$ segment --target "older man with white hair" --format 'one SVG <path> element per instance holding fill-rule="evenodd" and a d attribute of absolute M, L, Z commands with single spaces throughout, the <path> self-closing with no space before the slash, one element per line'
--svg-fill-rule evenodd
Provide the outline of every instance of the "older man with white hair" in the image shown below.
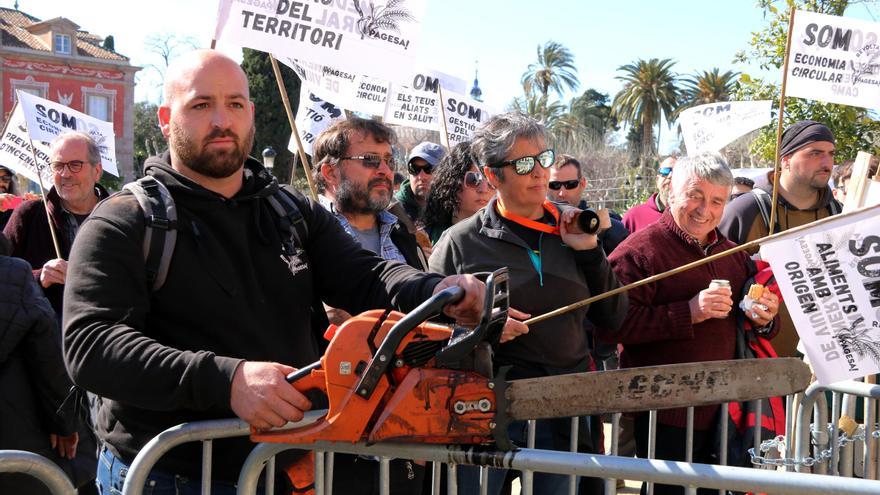
<path fill-rule="evenodd" d="M 607 332 L 605 338 L 624 345 L 621 357 L 621 368 L 734 359 L 738 317 L 747 319 L 757 332 L 773 337 L 779 301 L 776 295 L 766 290 L 751 311 L 742 313 L 737 304 L 748 281 L 755 273 L 754 264 L 744 252 L 739 252 L 661 280 L 629 291 L 629 310 L 622 327 L 615 332 Z M 608 258 L 621 284 L 629 284 L 735 247 L 717 229 L 729 197 L 734 179 L 726 163 L 718 155 L 704 154 L 678 159 L 672 179 L 669 194 L 669 206 L 658 221 L 630 235 Z M 658 411 L 656 458 L 685 461 L 686 409 Z M 715 448 L 715 428 L 720 407 L 716 405 L 694 408 L 693 462 L 711 463 Z M 638 456 L 647 457 L 648 417 L 647 413 L 634 417 Z M 655 485 L 655 494 L 683 494 L 682 487 Z"/>

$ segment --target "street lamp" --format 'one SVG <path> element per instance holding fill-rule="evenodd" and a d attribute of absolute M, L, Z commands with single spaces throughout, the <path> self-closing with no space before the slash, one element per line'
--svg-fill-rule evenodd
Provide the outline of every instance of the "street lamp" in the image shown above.
<path fill-rule="evenodd" d="M 271 145 L 265 148 L 262 152 L 263 163 L 265 167 L 271 174 L 273 170 L 275 157 L 277 156 L 277 152 L 273 148 Z"/>

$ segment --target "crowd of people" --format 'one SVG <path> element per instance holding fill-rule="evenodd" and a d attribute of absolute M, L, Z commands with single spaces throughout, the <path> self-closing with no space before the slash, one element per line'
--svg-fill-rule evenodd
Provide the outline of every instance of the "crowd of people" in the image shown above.
<path fill-rule="evenodd" d="M 259 430 L 282 426 L 320 403 L 322 398 L 297 392 L 284 377 L 320 358 L 323 330 L 368 309 L 410 310 L 446 287 L 461 286 L 466 297 L 443 310 L 447 319 L 472 327 L 480 316 L 484 286 L 474 274 L 509 269 L 510 313 L 494 355 L 494 367 L 509 367 L 507 379 L 543 377 L 601 369 L 734 359 L 737 332 L 748 331 L 772 341 L 779 356 L 798 356 L 796 334 L 777 292 L 763 291 L 745 311 L 739 304 L 762 268 L 744 251 L 529 326 L 526 319 L 704 258 L 768 234 L 767 218 L 761 218 L 775 178 L 771 174 L 746 181 L 735 178 L 719 154 L 670 157 L 659 164 L 655 194 L 623 215 L 611 211 L 599 232 L 585 232 L 576 225 L 590 183 L 579 160 L 549 147 L 543 125 L 520 112 L 495 115 L 469 141 L 451 148 L 424 141 L 411 150 L 400 174 L 394 162 L 395 132 L 378 121 L 356 117 L 337 121 L 317 138 L 313 150 L 318 201 L 283 186 L 253 157 L 254 112 L 245 75 L 234 61 L 212 50 L 198 50 L 181 57 L 168 70 L 158 120 L 169 150 L 145 161 L 145 179 L 111 196 L 100 184 L 100 154 L 89 134 L 65 132 L 51 144 L 50 165 L 54 181 L 45 198 L 28 200 L 0 214 L 5 225 L 0 244 L 0 386 L 15 393 L 17 406 L 0 420 L 0 449 L 26 449 L 50 457 L 63 467 L 83 493 L 117 493 L 136 454 L 158 433 L 180 423 L 237 416 Z M 839 213 L 841 206 L 828 184 L 834 169 L 834 135 L 824 124 L 804 120 L 783 133 L 776 232 Z M 148 476 L 149 493 L 200 493 L 200 446 L 184 445 L 169 451 Z M 214 441 L 213 493 L 234 493 L 237 473 L 252 446 L 245 437 Z M 358 456 L 336 456 L 334 484 L 339 493 L 377 493 L 378 463 Z M 658 414 L 657 458 L 684 461 L 685 410 L 667 410 Z M 694 411 L 694 461 L 715 463 L 719 406 L 705 406 Z M 427 482 L 421 460 L 394 460 L 390 466 L 392 493 L 420 493 Z M 537 421 L 536 447 L 558 450 L 570 448 L 570 419 Z M 582 418 L 576 442 L 581 452 L 604 453 L 601 418 Z M 634 440 L 633 454 L 647 456 L 647 414 L 634 414 L 623 425 L 624 437 Z M 173 203 L 177 218 L 164 221 L 144 211 L 137 190 Z M 537 494 L 568 493 L 567 476 L 538 473 L 533 480 Z M 2 493 L 39 493 L 23 476 L 0 475 Z M 461 493 L 479 493 L 477 468 L 461 468 L 457 482 Z M 487 493 L 503 493 L 513 473 L 492 468 Z M 10 170 L 0 166 L 0 195 L 16 195 Z M 579 494 L 603 493 L 601 480 L 580 479 Z M 509 424 L 510 439 L 525 443 L 525 422 Z M 681 487 L 657 485 L 654 493 L 684 493 Z M 297 457 L 279 459 L 280 472 Z M 173 236 L 170 249 L 155 241 Z"/>

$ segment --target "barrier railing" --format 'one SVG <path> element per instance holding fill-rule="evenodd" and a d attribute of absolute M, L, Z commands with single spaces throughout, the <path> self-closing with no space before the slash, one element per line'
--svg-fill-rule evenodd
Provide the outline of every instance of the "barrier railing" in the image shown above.
<path fill-rule="evenodd" d="M 15 473 L 32 476 L 46 485 L 52 495 L 75 495 L 76 491 L 64 471 L 49 459 L 31 452 L 16 450 L 0 450 L 0 473 Z"/>
<path fill-rule="evenodd" d="M 808 387 L 797 409 L 797 415 L 795 419 L 794 463 L 798 471 L 807 473 L 812 465 L 814 472 L 826 473 L 830 466 L 830 474 L 850 476 L 856 474 L 852 464 L 858 457 L 853 449 L 852 440 L 849 436 L 838 436 L 838 423 L 844 400 L 840 394 L 846 394 L 853 397 L 852 402 L 856 396 L 866 398 L 866 413 L 864 421 L 862 465 L 862 473 L 865 478 L 875 478 L 880 468 L 880 458 L 875 454 L 877 445 L 880 441 L 875 434 L 875 400 L 880 398 L 880 385 L 853 381 L 845 381 L 826 386 L 815 383 Z M 834 392 L 834 398 L 831 410 L 832 418 L 830 426 L 828 422 L 828 408 L 824 406 L 826 390 Z M 809 412 L 814 411 L 815 421 L 811 424 Z M 848 413 L 856 409 L 852 403 L 846 409 Z M 811 443 L 815 453 L 813 457 L 809 456 Z M 843 453 L 839 450 L 842 443 L 844 447 Z"/>

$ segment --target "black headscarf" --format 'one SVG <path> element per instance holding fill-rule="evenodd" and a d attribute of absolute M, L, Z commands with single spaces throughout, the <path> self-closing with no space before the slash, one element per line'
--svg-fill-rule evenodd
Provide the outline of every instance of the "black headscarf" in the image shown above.
<path fill-rule="evenodd" d="M 781 141 L 781 149 L 780 156 L 783 157 L 791 154 L 808 144 L 819 141 L 825 141 L 835 143 L 834 135 L 830 129 L 825 125 L 815 121 L 806 120 L 800 121 L 788 127 L 783 133 Z"/>

